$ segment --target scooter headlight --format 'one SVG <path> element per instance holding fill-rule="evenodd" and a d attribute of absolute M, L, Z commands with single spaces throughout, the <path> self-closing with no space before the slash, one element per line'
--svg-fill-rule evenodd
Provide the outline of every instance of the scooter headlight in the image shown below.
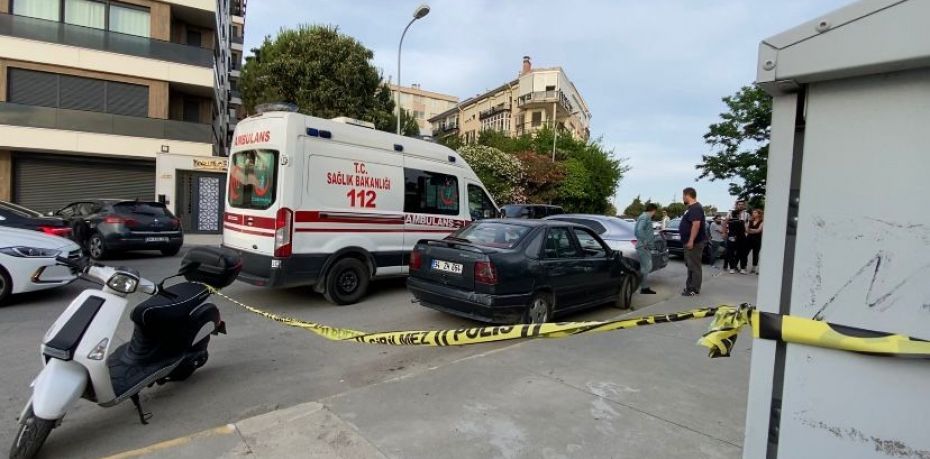
<path fill-rule="evenodd" d="M 111 289 L 124 294 L 130 294 L 135 292 L 139 283 L 139 279 L 131 274 L 124 272 L 118 272 L 111 277 L 107 282 L 107 286 Z"/>

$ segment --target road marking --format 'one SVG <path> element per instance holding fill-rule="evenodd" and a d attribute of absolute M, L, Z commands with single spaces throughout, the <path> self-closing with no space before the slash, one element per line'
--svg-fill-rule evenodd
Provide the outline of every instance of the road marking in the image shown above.
<path fill-rule="evenodd" d="M 126 459 L 140 457 L 160 451 L 188 444 L 196 440 L 209 437 L 216 435 L 228 435 L 234 433 L 236 429 L 234 424 L 228 424 L 223 426 L 157 443 L 138 449 L 126 451 L 102 458 L 103 459 Z"/>

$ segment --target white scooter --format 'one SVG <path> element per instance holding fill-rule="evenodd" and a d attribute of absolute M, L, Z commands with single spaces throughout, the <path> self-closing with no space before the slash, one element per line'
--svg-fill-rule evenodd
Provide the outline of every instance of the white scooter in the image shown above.
<path fill-rule="evenodd" d="M 137 409 L 140 421 L 145 425 L 152 414 L 144 411 L 139 398 L 140 391 L 155 384 L 184 380 L 207 362 L 210 334 L 225 333 L 225 325 L 216 306 L 206 301 L 212 293 L 204 284 L 220 289 L 233 283 L 241 268 L 241 262 L 234 252 L 217 248 L 194 248 L 187 252 L 178 274 L 167 278 L 182 276 L 188 281 L 164 287 L 165 279 L 158 285 L 143 278 L 134 269 L 110 267 L 94 264 L 85 259 L 58 259 L 59 263 L 70 267 L 83 278 L 102 285 L 102 289 L 89 289 L 82 292 L 59 317 L 45 335 L 41 348 L 44 367 L 32 384 L 32 395 L 19 418 L 20 426 L 10 452 L 10 459 L 31 458 L 37 454 L 52 429 L 60 424 L 62 419 L 79 397 L 108 408 L 130 398 Z M 130 315 L 135 327 L 131 340 L 119 346 L 114 344 L 114 335 L 127 307 L 127 296 L 137 290 L 153 296 L 134 307 Z"/>

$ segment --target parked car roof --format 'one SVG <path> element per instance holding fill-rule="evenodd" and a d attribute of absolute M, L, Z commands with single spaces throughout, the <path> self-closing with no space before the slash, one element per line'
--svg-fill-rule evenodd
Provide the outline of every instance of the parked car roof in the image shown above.
<path fill-rule="evenodd" d="M 547 217 L 544 220 L 561 220 L 580 219 L 591 220 L 597 222 L 605 229 L 602 231 L 598 228 L 592 228 L 604 239 L 629 239 L 633 237 L 634 233 L 634 225 L 626 220 L 617 217 L 594 214 L 561 214 Z"/>

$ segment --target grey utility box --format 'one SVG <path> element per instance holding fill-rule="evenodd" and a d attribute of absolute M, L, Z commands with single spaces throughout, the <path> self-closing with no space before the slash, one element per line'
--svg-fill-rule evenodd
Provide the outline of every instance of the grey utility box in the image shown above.
<path fill-rule="evenodd" d="M 874 0 L 857 2 L 761 42 L 757 82 L 774 97 L 761 271 L 756 305 L 764 311 L 821 319 L 838 324 L 930 339 L 930 0 Z M 753 346 L 743 458 L 930 458 L 930 360 L 878 357 L 757 339 Z"/>

